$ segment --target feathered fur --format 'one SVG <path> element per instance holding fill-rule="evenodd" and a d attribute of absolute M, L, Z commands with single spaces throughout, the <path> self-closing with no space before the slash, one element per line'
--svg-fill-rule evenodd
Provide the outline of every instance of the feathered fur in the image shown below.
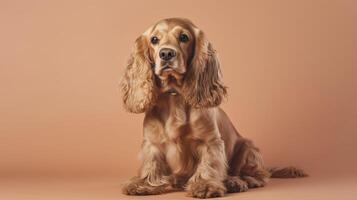
<path fill-rule="evenodd" d="M 185 81 L 182 89 L 182 93 L 187 103 L 195 107 L 212 107 L 220 105 L 227 92 L 225 87 L 221 81 L 220 76 L 221 76 L 220 65 L 216 52 L 210 43 L 207 39 L 202 31 L 198 31 L 196 34 L 196 38 L 195 51 L 191 65 L 185 77 Z"/>
<path fill-rule="evenodd" d="M 302 170 L 295 168 L 266 168 L 258 148 L 254 146 L 252 142 L 242 137 L 236 130 L 226 114 L 219 106 L 226 95 L 227 90 L 221 80 L 219 61 L 216 52 L 202 31 L 186 19 L 171 18 L 162 20 L 151 27 L 141 36 L 136 40 L 134 49 L 125 71 L 121 84 L 124 107 L 129 111 L 135 113 L 145 112 L 144 127 L 144 137 L 140 155 L 142 162 L 137 175 L 123 186 L 123 193 L 130 195 L 142 195 L 159 194 L 178 189 L 186 189 L 189 196 L 200 198 L 206 198 L 222 196 L 227 192 L 244 192 L 249 188 L 260 187 L 264 186 L 270 177 L 301 177 L 306 175 Z M 169 60 L 162 60 L 161 50 L 170 48 L 176 56 Z M 180 41 L 181 34 L 185 34 L 186 40 Z"/>
<path fill-rule="evenodd" d="M 152 60 L 151 62 L 148 45 L 146 39 L 141 35 L 135 42 L 134 50 L 130 58 L 120 85 L 123 98 L 123 104 L 126 109 L 131 112 L 136 113 L 140 113 L 144 112 L 150 108 L 155 104 L 157 97 L 157 91 L 156 87 L 154 83 L 154 74 L 152 73 L 151 66 Z"/>

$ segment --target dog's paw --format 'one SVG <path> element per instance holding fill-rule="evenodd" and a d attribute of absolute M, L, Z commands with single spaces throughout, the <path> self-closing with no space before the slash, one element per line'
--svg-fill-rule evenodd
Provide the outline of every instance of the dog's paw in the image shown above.
<path fill-rule="evenodd" d="M 197 181 L 189 183 L 187 187 L 188 195 L 189 196 L 197 198 L 206 198 L 221 197 L 225 195 L 226 190 L 223 184 L 223 183 L 216 181 L 201 180 Z"/>
<path fill-rule="evenodd" d="M 243 181 L 243 180 L 236 176 L 229 176 L 224 182 L 225 185 L 228 193 L 243 192 L 247 191 L 248 190 L 248 186 L 247 182 Z"/>
<path fill-rule="evenodd" d="M 135 177 L 123 185 L 122 189 L 122 193 L 128 195 L 151 195 L 160 194 L 165 192 L 165 186 L 152 186 L 147 183 L 144 179 L 140 179 L 140 178 Z"/>
<path fill-rule="evenodd" d="M 248 187 L 250 188 L 254 188 L 263 187 L 266 185 L 266 181 L 262 180 L 249 176 L 243 176 L 243 180 L 247 182 L 248 183 Z"/>

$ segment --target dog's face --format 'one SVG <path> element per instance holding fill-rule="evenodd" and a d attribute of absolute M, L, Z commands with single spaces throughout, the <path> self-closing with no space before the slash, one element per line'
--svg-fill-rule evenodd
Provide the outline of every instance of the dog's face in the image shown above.
<path fill-rule="evenodd" d="M 220 80 L 220 71 L 218 59 L 215 52 L 203 33 L 193 23 L 186 19 L 177 18 L 163 19 L 145 31 L 135 42 L 135 47 L 125 73 L 121 86 L 123 94 L 124 106 L 130 111 L 136 113 L 144 112 L 154 105 L 160 94 L 170 91 L 174 91 L 182 96 L 189 105 L 196 107 L 209 107 L 219 105 L 226 92 L 226 88 Z"/>
<path fill-rule="evenodd" d="M 187 67 L 193 55 L 194 45 L 193 47 L 195 37 L 192 28 L 184 24 L 180 24 L 179 21 L 162 21 L 157 24 L 144 33 L 149 41 L 153 59 L 154 63 L 154 74 L 162 80 L 166 80 L 170 78 L 180 81 L 187 70 Z"/>
<path fill-rule="evenodd" d="M 195 35 L 193 26 L 190 26 L 187 20 L 184 24 L 182 20 L 174 19 L 169 20 L 163 20 L 148 29 L 143 35 L 147 41 L 149 50 L 149 56 L 152 60 L 152 64 L 154 73 L 159 80 L 157 83 L 160 92 L 174 91 L 177 92 L 178 88 L 182 86 L 183 78 L 191 61 L 194 54 Z"/>

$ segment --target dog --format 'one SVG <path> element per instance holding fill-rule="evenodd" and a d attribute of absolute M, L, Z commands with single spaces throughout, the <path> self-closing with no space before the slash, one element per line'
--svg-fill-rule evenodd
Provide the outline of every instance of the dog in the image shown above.
<path fill-rule="evenodd" d="M 221 79 L 220 65 L 216 52 L 204 33 L 189 20 L 180 18 L 170 18 L 161 20 L 145 31 L 135 42 L 134 50 L 130 58 L 120 85 L 124 106 L 127 111 L 134 113 L 145 113 L 143 133 L 144 137 L 141 149 L 141 165 L 138 175 L 126 183 L 122 189 L 123 193 L 129 195 L 150 195 L 185 189 L 190 197 L 201 198 L 222 197 L 225 193 L 240 192 L 246 191 L 250 188 L 261 187 L 265 185 L 270 177 L 286 178 L 291 177 L 303 177 L 307 174 L 302 170 L 294 167 L 278 168 L 265 168 L 261 154 L 251 141 L 242 137 L 235 128 L 226 114 L 219 106 L 226 96 L 227 90 Z"/>

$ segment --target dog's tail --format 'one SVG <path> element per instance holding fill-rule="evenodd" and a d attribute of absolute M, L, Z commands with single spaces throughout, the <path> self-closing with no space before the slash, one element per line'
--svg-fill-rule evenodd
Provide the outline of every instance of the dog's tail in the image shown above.
<path fill-rule="evenodd" d="M 306 177 L 309 175 L 303 171 L 305 170 L 303 170 L 295 167 L 289 166 L 291 167 L 269 167 L 267 168 L 271 175 L 271 178 L 291 178 Z"/>

